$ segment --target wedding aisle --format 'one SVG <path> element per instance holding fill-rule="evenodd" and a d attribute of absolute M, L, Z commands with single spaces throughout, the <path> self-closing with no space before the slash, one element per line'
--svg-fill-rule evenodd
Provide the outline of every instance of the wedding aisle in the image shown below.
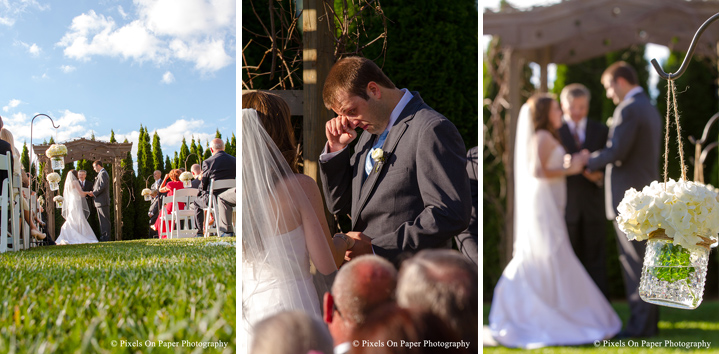
<path fill-rule="evenodd" d="M 697 309 L 691 311 L 666 307 L 660 307 L 659 335 L 652 337 L 615 340 L 600 343 L 596 346 L 591 344 L 582 346 L 566 347 L 547 347 L 532 351 L 538 353 L 582 354 L 587 353 L 611 353 L 615 352 L 664 354 L 680 352 L 685 353 L 697 352 L 699 353 L 716 352 L 719 347 L 719 317 L 715 314 L 719 313 L 719 300 L 713 299 L 705 299 Z M 489 354 L 498 354 L 522 352 L 525 350 L 507 348 L 499 346 L 495 347 L 484 346 L 483 352 Z M 626 325 L 629 311 L 626 302 L 612 302 L 612 306 Z M 490 304 L 484 304 L 483 311 L 483 326 L 487 327 Z"/>
<path fill-rule="evenodd" d="M 213 238 L 162 240 L 141 240 L 36 248 L 26 251 L 0 254 L 0 335 L 0 352 L 33 353 L 95 353 L 164 352 L 189 353 L 201 346 L 202 353 L 234 353 L 236 330 L 236 257 L 235 238 Z"/>

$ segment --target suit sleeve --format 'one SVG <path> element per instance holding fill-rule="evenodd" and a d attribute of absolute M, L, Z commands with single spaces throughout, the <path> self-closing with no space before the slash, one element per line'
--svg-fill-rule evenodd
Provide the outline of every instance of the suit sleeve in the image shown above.
<path fill-rule="evenodd" d="M 98 179 L 98 185 L 97 189 L 93 189 L 93 194 L 96 198 L 106 192 L 108 183 L 108 176 L 106 171 L 105 173 L 103 173 L 99 174 Z"/>
<path fill-rule="evenodd" d="M 604 149 L 594 152 L 591 156 L 587 164 L 588 168 L 593 171 L 602 169 L 607 165 L 618 161 L 623 162 L 630 152 L 635 141 L 637 141 L 637 136 L 640 132 L 640 116 L 633 114 L 632 107 L 628 106 L 616 113 L 614 117 L 614 130 L 611 138 Z"/>
<path fill-rule="evenodd" d="M 328 160 L 319 163 L 321 181 L 327 207 L 332 214 L 339 215 L 349 214 L 351 212 L 352 192 L 352 167 L 350 163 L 350 149 L 345 147 L 340 153 Z"/>
<path fill-rule="evenodd" d="M 456 128 L 450 121 L 445 119 L 432 122 L 421 130 L 416 153 L 417 179 L 421 200 L 424 204 L 424 209 L 415 219 L 402 224 L 391 234 L 375 236 L 373 244 L 382 245 L 401 244 L 401 249 L 417 251 L 421 249 L 441 246 L 468 227 L 471 211 L 471 194 L 466 166 L 466 159 L 464 143 Z M 393 257 L 381 247 L 375 247 L 375 252 L 382 257 Z"/>
<path fill-rule="evenodd" d="M 201 196 L 205 195 L 205 194 L 209 193 L 210 177 L 210 168 L 208 161 L 204 160 L 202 164 L 202 170 L 201 181 L 199 187 L 199 191 L 198 195 Z"/>

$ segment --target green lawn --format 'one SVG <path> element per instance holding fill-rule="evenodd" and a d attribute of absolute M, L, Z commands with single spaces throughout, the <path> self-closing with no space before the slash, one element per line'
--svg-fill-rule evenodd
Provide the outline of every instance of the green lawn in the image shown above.
<path fill-rule="evenodd" d="M 609 353 L 641 353 L 662 354 L 666 353 L 719 352 L 719 301 L 704 301 L 696 310 L 683 310 L 665 307 L 660 307 L 659 333 L 656 337 L 635 339 L 631 342 L 627 339 L 619 341 L 615 340 L 611 341 L 614 345 L 624 345 L 624 347 L 617 347 L 601 346 L 597 348 L 593 345 L 569 347 L 549 347 L 535 350 L 531 352 L 542 353 L 586 353 L 590 352 Z M 667 347 L 668 341 L 675 343 L 682 342 L 702 342 L 711 342 L 710 349 L 688 349 L 677 346 L 673 347 Z M 628 305 L 624 302 L 614 302 L 612 305 L 625 325 L 628 318 Z M 485 347 L 483 352 L 492 354 L 507 353 L 514 353 L 521 350 L 501 347 Z M 488 325 L 489 304 L 485 304 L 483 308 L 483 324 Z M 649 342 L 656 343 L 654 349 Z"/>
<path fill-rule="evenodd" d="M 174 353 L 234 353 L 236 344 L 236 247 L 210 244 L 221 242 L 235 242 L 234 238 L 219 238 L 170 240 L 140 240 L 80 245 L 41 247 L 25 251 L 0 253 L 0 353 L 133 353 L 137 352 Z M 225 348 L 197 349 L 197 345 L 218 345 L 220 341 L 227 343 Z"/>

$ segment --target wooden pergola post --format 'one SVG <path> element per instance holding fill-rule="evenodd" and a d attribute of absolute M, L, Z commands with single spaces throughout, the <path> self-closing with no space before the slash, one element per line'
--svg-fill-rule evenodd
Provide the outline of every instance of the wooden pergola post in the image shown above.
<path fill-rule="evenodd" d="M 115 211 L 115 240 L 118 241 L 122 240 L 122 201 L 121 182 L 121 178 L 120 174 L 121 170 L 120 166 L 121 160 L 119 157 L 115 157 L 112 167 L 113 167 L 113 192 L 115 199 L 114 207 Z"/>

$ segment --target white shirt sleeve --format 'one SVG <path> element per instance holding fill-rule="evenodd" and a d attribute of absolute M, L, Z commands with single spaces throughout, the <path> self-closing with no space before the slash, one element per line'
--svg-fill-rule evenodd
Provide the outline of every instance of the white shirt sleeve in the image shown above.
<path fill-rule="evenodd" d="M 345 149 L 348 147 L 346 145 L 345 148 L 344 148 L 338 151 L 330 153 L 326 151 L 328 151 L 328 143 L 326 143 L 319 158 L 319 162 L 323 163 L 328 161 L 337 155 Z"/>

